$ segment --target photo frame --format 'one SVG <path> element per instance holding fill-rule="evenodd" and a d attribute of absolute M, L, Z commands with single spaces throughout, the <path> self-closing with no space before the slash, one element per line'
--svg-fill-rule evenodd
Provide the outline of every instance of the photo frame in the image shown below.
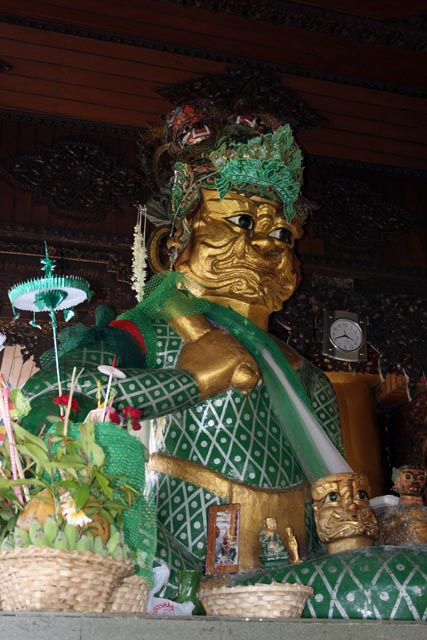
<path fill-rule="evenodd" d="M 207 542 L 206 565 L 205 569 L 206 574 L 210 574 L 232 572 L 238 572 L 239 568 L 239 544 L 240 522 L 240 504 L 234 503 L 210 506 L 208 512 L 208 529 Z"/>

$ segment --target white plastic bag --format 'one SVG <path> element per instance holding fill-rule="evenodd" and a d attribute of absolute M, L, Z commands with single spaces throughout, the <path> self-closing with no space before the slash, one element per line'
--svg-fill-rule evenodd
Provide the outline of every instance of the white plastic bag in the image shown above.
<path fill-rule="evenodd" d="M 170 569 L 166 563 L 162 562 L 160 566 L 154 568 L 154 585 L 147 598 L 146 611 L 147 615 L 160 616 L 191 616 L 195 605 L 190 601 L 178 603 L 168 599 L 156 596 L 166 585 L 168 581 L 170 573 Z"/>

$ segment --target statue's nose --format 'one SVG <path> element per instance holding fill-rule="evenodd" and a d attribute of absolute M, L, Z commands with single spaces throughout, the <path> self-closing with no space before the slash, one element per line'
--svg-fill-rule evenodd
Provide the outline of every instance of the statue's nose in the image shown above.
<path fill-rule="evenodd" d="M 358 508 L 356 504 L 352 501 L 347 505 L 347 511 L 353 515 L 356 515 L 357 513 Z"/>
<path fill-rule="evenodd" d="M 260 253 L 266 254 L 271 252 L 271 254 L 275 253 L 275 246 L 274 242 L 270 237 L 265 235 L 258 234 L 253 236 L 251 243 L 254 249 Z"/>

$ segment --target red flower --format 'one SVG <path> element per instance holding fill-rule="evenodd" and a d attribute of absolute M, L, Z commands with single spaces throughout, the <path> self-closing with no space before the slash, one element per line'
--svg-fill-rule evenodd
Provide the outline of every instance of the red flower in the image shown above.
<path fill-rule="evenodd" d="M 141 417 L 141 413 L 142 413 L 140 409 L 130 406 L 125 406 L 127 407 L 123 407 L 121 411 L 122 413 L 123 418 L 129 420 L 133 420 L 133 421 L 137 420 Z"/>
<path fill-rule="evenodd" d="M 121 423 L 119 414 L 118 413 L 115 409 L 116 408 L 112 407 L 108 409 L 106 413 L 108 417 L 108 420 L 113 423 L 118 425 Z"/>
<path fill-rule="evenodd" d="M 63 395 L 57 396 L 57 397 L 53 399 L 53 404 L 66 407 L 68 406 L 70 396 L 65 394 Z M 74 397 L 71 402 L 70 412 L 74 412 L 79 411 L 80 409 L 78 402 Z"/>
<path fill-rule="evenodd" d="M 139 422 L 137 421 L 132 421 L 132 426 L 131 424 L 132 430 L 136 431 L 141 430 L 141 426 Z"/>

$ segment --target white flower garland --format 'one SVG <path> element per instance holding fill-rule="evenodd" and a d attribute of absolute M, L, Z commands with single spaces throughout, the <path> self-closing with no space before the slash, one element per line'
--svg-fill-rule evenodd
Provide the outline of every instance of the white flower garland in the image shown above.
<path fill-rule="evenodd" d="M 147 274 L 147 254 L 145 241 L 146 235 L 146 217 L 147 209 L 145 205 L 137 205 L 138 214 L 137 218 L 137 222 L 134 228 L 134 235 L 132 269 L 132 275 L 131 279 L 132 283 L 132 288 L 136 293 L 137 302 L 141 302 L 144 296 L 144 291 Z M 144 226 L 142 229 L 142 219 L 144 219 Z"/>

